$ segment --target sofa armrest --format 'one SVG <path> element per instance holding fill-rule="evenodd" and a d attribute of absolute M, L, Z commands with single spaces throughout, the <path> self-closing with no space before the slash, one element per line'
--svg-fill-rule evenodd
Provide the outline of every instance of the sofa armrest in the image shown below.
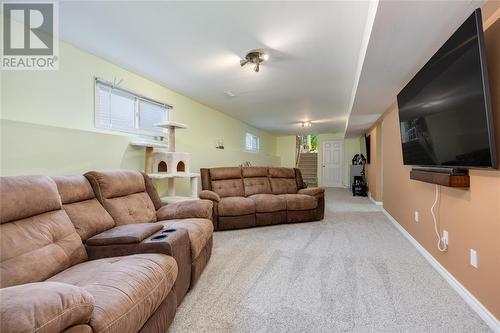
<path fill-rule="evenodd" d="M 212 220 L 212 213 L 213 203 L 208 200 L 191 200 L 169 204 L 160 208 L 157 212 L 157 221 L 176 219 L 197 218 L 203 218 Z"/>
<path fill-rule="evenodd" d="M 297 194 L 303 194 L 313 196 L 324 195 L 324 193 L 325 189 L 321 187 L 313 187 L 309 188 L 300 189 Z"/>
<path fill-rule="evenodd" d="M 141 242 L 148 237 L 161 230 L 162 226 L 158 224 L 150 223 L 141 223 L 137 224 L 130 224 L 118 226 L 91 237 L 86 241 L 86 245 L 91 246 L 115 245 L 126 244 L 133 244 Z"/>
<path fill-rule="evenodd" d="M 76 325 L 89 323 L 94 307 L 94 300 L 91 294 L 82 288 L 63 283 L 55 282 L 40 282 L 14 286 L 0 289 L 0 297 L 2 305 L 0 312 L 0 321 L 2 325 L 1 329 L 2 333 L 41 332 L 61 332 L 70 327 Z"/>
<path fill-rule="evenodd" d="M 202 190 L 199 194 L 200 199 L 205 199 L 217 202 L 219 202 L 221 198 L 220 197 L 217 193 L 209 190 Z"/>

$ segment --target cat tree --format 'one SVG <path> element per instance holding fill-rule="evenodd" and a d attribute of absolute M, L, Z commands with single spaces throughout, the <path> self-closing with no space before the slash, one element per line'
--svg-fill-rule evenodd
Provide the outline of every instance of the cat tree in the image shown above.
<path fill-rule="evenodd" d="M 153 179 L 167 179 L 167 196 L 161 198 L 162 203 L 165 204 L 189 200 L 194 200 L 198 199 L 197 195 L 198 191 L 198 178 L 200 173 L 190 173 L 190 154 L 186 152 L 175 152 L 175 133 L 176 129 L 184 129 L 188 127 L 183 124 L 171 121 L 159 123 L 154 126 L 168 129 L 168 144 L 161 141 L 137 140 L 132 141 L 130 144 L 134 146 L 146 147 L 145 158 L 145 172 Z M 177 196 L 175 192 L 175 178 L 190 178 L 191 192 L 190 196 Z M 162 139 L 167 136 L 161 136 Z"/>

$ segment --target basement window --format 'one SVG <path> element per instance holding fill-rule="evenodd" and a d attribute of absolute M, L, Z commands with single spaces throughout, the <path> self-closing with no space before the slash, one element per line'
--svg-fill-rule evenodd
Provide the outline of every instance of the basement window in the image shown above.
<path fill-rule="evenodd" d="M 258 152 L 260 148 L 260 142 L 259 137 L 251 133 L 248 133 L 247 131 L 246 135 L 245 146 L 246 150 L 254 152 Z"/>
<path fill-rule="evenodd" d="M 172 109 L 170 105 L 153 100 L 131 91 L 117 86 L 112 83 L 100 79 L 96 79 L 95 84 L 95 128 L 151 136 L 156 136 L 165 135 L 165 130 L 154 126 L 154 124 L 169 120 L 169 114 Z"/>

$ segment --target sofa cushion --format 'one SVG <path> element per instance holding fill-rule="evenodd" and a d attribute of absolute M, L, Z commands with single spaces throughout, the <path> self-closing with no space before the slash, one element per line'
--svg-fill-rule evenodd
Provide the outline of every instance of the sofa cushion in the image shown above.
<path fill-rule="evenodd" d="M 93 296 L 95 307 L 89 323 L 94 332 L 120 332 L 127 333 L 138 332 L 147 320 L 156 310 L 171 290 L 177 276 L 177 264 L 172 257 L 160 254 L 139 254 L 130 256 L 101 259 L 85 262 L 70 268 L 52 277 L 48 281 L 67 283 L 84 289 Z"/>
<path fill-rule="evenodd" d="M 1 329 L 3 333 L 26 332 L 34 333 L 43 332 L 61 332 L 70 327 L 75 325 L 88 323 L 91 317 L 94 307 L 94 301 L 92 295 L 83 289 L 72 285 L 55 282 L 38 282 L 9 287 L 0 289 L 0 297 L 2 306 L 0 312 Z"/>
<path fill-rule="evenodd" d="M 254 177 L 252 178 L 244 178 L 244 182 L 245 196 L 250 196 L 256 194 L 267 194 L 271 193 L 271 188 L 268 177 Z"/>
<path fill-rule="evenodd" d="M 96 198 L 91 185 L 85 177 L 80 175 L 75 175 L 73 176 L 60 176 L 52 177 L 57 186 L 57 188 L 61 198 L 62 204 L 68 204 L 87 200 Z"/>
<path fill-rule="evenodd" d="M 139 243 L 148 237 L 161 230 L 161 226 L 150 223 L 138 223 L 136 224 L 131 224 L 118 226 L 96 235 L 87 240 L 86 244 L 90 246 L 114 245 L 123 244 L 134 244 Z"/>
<path fill-rule="evenodd" d="M 105 198 L 111 198 L 125 196 L 127 195 L 146 191 L 144 177 L 140 172 L 131 170 L 106 170 L 102 171 L 92 171 L 85 174 L 85 176 L 90 182 L 98 199 Z M 95 187 L 95 182 L 99 185 L 97 189 Z"/>
<path fill-rule="evenodd" d="M 113 228 L 116 225 L 113 219 L 96 198 L 93 190 L 86 177 L 78 176 L 66 176 L 52 177 L 56 184 L 65 210 L 79 235 L 84 242 L 89 238 L 106 230 Z"/>
<path fill-rule="evenodd" d="M 296 210 L 308 210 L 316 208 L 318 203 L 316 198 L 312 196 L 303 194 L 287 194 L 283 195 L 280 195 L 280 197 L 285 197 L 286 201 L 287 210 L 295 211 Z"/>
<path fill-rule="evenodd" d="M 267 177 L 268 175 L 268 168 L 266 167 L 242 167 L 242 175 L 244 178 L 257 177 Z"/>
<path fill-rule="evenodd" d="M 291 179 L 292 178 L 270 178 L 270 182 L 273 195 L 274 194 L 293 194 L 297 193 L 297 187 L 296 183 L 295 178 Z"/>
<path fill-rule="evenodd" d="M 82 241 L 84 242 L 91 237 L 114 227 L 115 223 L 113 219 L 100 203 L 95 198 L 93 199 L 62 205 L 68 215 Z"/>
<path fill-rule="evenodd" d="M 212 191 L 216 193 L 221 197 L 243 196 L 245 195 L 243 181 L 240 177 L 240 179 L 236 179 L 216 180 L 211 182 L 212 186 Z"/>
<path fill-rule="evenodd" d="M 241 168 L 239 167 L 220 167 L 218 168 L 211 168 L 210 171 L 210 177 L 212 181 L 216 180 L 235 179 L 241 179 L 242 177 Z"/>
<path fill-rule="evenodd" d="M 0 287 L 6 287 L 19 284 L 42 281 L 70 266 L 77 264 L 87 259 L 87 254 L 80 238 L 65 211 L 61 209 L 60 197 L 55 183 L 49 177 L 37 176 L 28 176 L 24 177 L 0 177 L 0 189 L 1 205 L 0 214 L 3 222 L 0 226 Z"/>
<path fill-rule="evenodd" d="M 106 199 L 104 205 L 106 209 L 116 222 L 116 225 L 120 225 L 136 223 L 143 223 L 154 222 L 157 220 L 154 206 L 149 196 L 146 192 L 137 193 L 117 198 Z"/>
<path fill-rule="evenodd" d="M 212 221 L 207 219 L 193 218 L 187 219 L 178 219 L 157 222 L 157 224 L 160 224 L 166 229 L 172 228 L 173 229 L 177 228 L 184 229 L 188 232 L 189 239 L 190 239 L 191 254 L 192 262 L 196 259 L 206 245 L 209 240 L 213 234 L 213 225 Z"/>
<path fill-rule="evenodd" d="M 256 194 L 249 197 L 248 198 L 254 201 L 255 205 L 255 211 L 258 213 L 274 212 L 281 211 L 286 211 L 286 197 L 270 194 Z"/>
<path fill-rule="evenodd" d="M 242 197 L 226 197 L 221 199 L 218 205 L 218 211 L 220 216 L 237 216 L 251 214 L 255 213 L 255 205 L 254 201 L 248 198 Z"/>
<path fill-rule="evenodd" d="M 146 191 L 145 183 L 143 175 L 137 171 L 117 170 L 115 171 L 94 171 L 86 173 L 85 176 L 91 184 L 97 198 L 112 217 L 117 225 L 136 223 L 156 222 L 156 212 L 155 207 L 149 195 Z"/>
<path fill-rule="evenodd" d="M 295 171 L 293 168 L 279 167 L 272 167 L 268 169 L 269 175 L 269 177 L 274 178 L 294 178 L 295 180 Z"/>
<path fill-rule="evenodd" d="M 4 223 L 37 215 L 43 213 L 61 209 L 61 202 L 56 185 L 49 177 L 43 176 L 20 176 L 16 177 L 0 177 L 0 192 L 1 196 L 0 205 L 0 223 Z"/>

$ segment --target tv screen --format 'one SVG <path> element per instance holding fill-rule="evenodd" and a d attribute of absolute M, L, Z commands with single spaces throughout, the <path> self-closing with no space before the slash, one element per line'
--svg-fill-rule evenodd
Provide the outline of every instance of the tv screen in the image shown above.
<path fill-rule="evenodd" d="M 371 136 L 369 135 L 367 136 L 365 136 L 366 154 L 367 154 L 366 158 L 366 162 L 369 164 L 371 161 Z"/>
<path fill-rule="evenodd" d="M 409 165 L 478 168 L 497 168 L 492 115 L 488 84 L 480 8 L 477 9 L 456 31 L 397 96 L 400 122 L 400 129 L 404 164 Z"/>

